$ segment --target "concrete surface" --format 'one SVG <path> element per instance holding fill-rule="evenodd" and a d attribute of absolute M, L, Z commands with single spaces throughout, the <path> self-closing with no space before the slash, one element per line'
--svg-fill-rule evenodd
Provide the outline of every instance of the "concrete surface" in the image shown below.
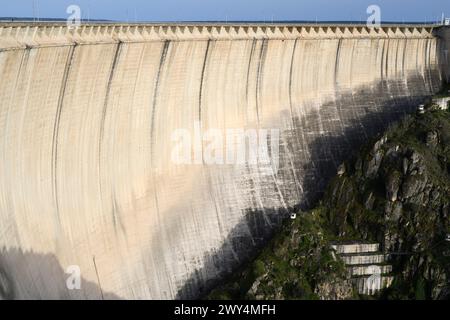
<path fill-rule="evenodd" d="M 355 26 L 142 25 L 88 25 L 69 31 L 64 24 L 22 24 L 0 24 L 0 271 L 3 297 L 19 299 L 28 298 L 128 298 L 151 299 L 194 298 L 248 257 L 293 206 L 308 207 L 320 194 L 339 164 L 356 147 L 407 112 L 413 111 L 424 98 L 438 91 L 448 73 L 445 37 L 431 26 L 386 26 L 378 30 Z M 194 132 L 199 123 L 202 134 L 211 128 L 223 133 L 228 129 L 280 129 L 279 166 L 274 170 L 242 165 L 177 164 L 172 161 L 173 132 L 181 128 Z M 71 265 L 79 265 L 84 285 L 78 290 L 67 290 L 64 272 Z"/>

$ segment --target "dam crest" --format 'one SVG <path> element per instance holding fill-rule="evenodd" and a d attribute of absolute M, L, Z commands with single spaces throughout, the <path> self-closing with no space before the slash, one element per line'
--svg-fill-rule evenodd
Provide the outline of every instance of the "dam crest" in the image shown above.
<path fill-rule="evenodd" d="M 76 28 L 67 26 L 63 24 L 55 24 L 49 23 L 37 26 L 18 23 L 0 24 L 1 49 L 16 49 L 30 47 L 38 47 L 60 45 L 90 44 L 126 42 L 215 40 L 242 40 L 263 39 L 284 40 L 307 39 L 366 38 L 434 38 L 433 33 L 436 27 L 427 25 L 393 26 L 383 26 L 379 28 L 374 28 L 363 25 L 305 25 L 301 26 L 289 25 L 250 25 L 246 24 L 240 25 L 185 25 L 181 24 L 173 25 L 151 25 L 134 24 L 114 25 L 106 24 L 82 25 Z"/>

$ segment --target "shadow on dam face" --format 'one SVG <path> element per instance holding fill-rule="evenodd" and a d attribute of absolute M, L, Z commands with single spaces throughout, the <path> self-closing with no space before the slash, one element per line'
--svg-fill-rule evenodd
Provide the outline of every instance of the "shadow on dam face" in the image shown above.
<path fill-rule="evenodd" d="M 63 268 L 54 254 L 48 254 L 36 253 L 32 251 L 23 251 L 20 249 L 3 247 L 0 251 L 0 300 L 28 299 L 39 300 L 37 299 L 54 300 L 83 299 L 94 299 L 117 300 L 121 298 L 113 293 L 103 291 L 98 283 L 91 282 L 85 279 L 81 276 L 79 289 L 68 290 L 67 285 L 67 281 L 70 276 Z"/>
<path fill-rule="evenodd" d="M 306 145 L 312 161 L 305 163 L 298 159 L 302 167 L 302 173 L 303 179 L 301 183 L 302 196 L 297 205 L 292 207 L 264 208 L 260 210 L 247 209 L 242 219 L 232 228 L 222 246 L 205 254 L 203 259 L 205 263 L 201 268 L 194 271 L 176 295 L 176 299 L 195 299 L 204 296 L 241 266 L 255 258 L 259 251 L 271 238 L 284 219 L 288 218 L 289 213 L 299 209 L 307 210 L 313 207 L 322 195 L 329 181 L 336 172 L 338 166 L 345 160 L 355 155 L 363 144 L 383 132 L 390 125 L 416 110 L 418 105 L 424 102 L 440 84 L 432 84 L 436 88 L 424 88 L 409 96 L 397 97 L 393 98 L 389 93 L 397 84 L 393 82 L 382 81 L 377 85 L 373 87 L 366 86 L 357 91 L 344 93 L 335 101 L 323 104 L 320 109 L 321 114 L 331 108 L 336 108 L 340 118 L 345 120 L 344 116 L 349 114 L 346 108 L 358 108 L 353 114 L 354 121 L 349 121 L 349 125 L 342 128 L 340 134 L 330 131 L 317 135 Z M 294 129 L 282 132 L 281 140 L 285 140 L 284 149 L 280 147 L 280 167 L 278 172 L 289 172 L 289 164 L 286 157 L 286 153 L 299 157 L 298 143 L 294 141 L 301 132 L 317 132 L 317 126 L 320 116 L 318 112 L 307 113 L 303 118 L 294 117 Z M 407 83 L 424 83 L 424 77 L 408 77 Z M 369 98 L 379 99 L 371 102 Z M 404 80 L 398 85 L 404 85 Z"/>

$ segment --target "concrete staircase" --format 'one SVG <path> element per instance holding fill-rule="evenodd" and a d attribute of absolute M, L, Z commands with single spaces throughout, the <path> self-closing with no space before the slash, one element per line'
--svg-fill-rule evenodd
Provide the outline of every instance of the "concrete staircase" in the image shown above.
<path fill-rule="evenodd" d="M 338 244 L 334 244 L 331 246 L 339 257 L 343 260 L 353 283 L 356 287 L 359 294 L 372 295 L 384 288 L 388 287 L 391 285 L 393 278 L 390 274 L 392 271 L 392 266 L 387 263 L 385 254 L 379 251 L 379 243 L 364 243 L 352 242 L 354 243 Z"/>

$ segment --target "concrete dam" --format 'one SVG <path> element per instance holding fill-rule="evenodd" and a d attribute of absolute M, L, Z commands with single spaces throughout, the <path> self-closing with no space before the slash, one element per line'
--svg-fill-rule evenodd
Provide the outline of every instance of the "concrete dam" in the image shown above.
<path fill-rule="evenodd" d="M 72 30 L 64 24 L 3 23 L 0 30 L 0 298 L 11 299 L 157 299 L 195 298 L 249 257 L 292 208 L 307 208 L 314 203 L 342 161 L 356 148 L 406 113 L 414 111 L 419 103 L 439 90 L 449 74 L 448 30 L 428 25 L 387 25 L 374 29 L 362 25 L 142 24 L 88 24 Z M 237 143 L 232 134 L 245 130 L 271 132 L 257 141 L 273 157 L 270 162 L 205 161 L 205 152 L 212 142 L 206 138 L 211 133 L 224 137 L 214 152 L 228 155 Z M 179 131 L 191 133 L 193 144 L 187 149 L 192 162 L 174 161 L 173 154 L 178 142 L 173 136 Z M 74 272 L 82 278 L 79 286 L 69 287 Z"/>

